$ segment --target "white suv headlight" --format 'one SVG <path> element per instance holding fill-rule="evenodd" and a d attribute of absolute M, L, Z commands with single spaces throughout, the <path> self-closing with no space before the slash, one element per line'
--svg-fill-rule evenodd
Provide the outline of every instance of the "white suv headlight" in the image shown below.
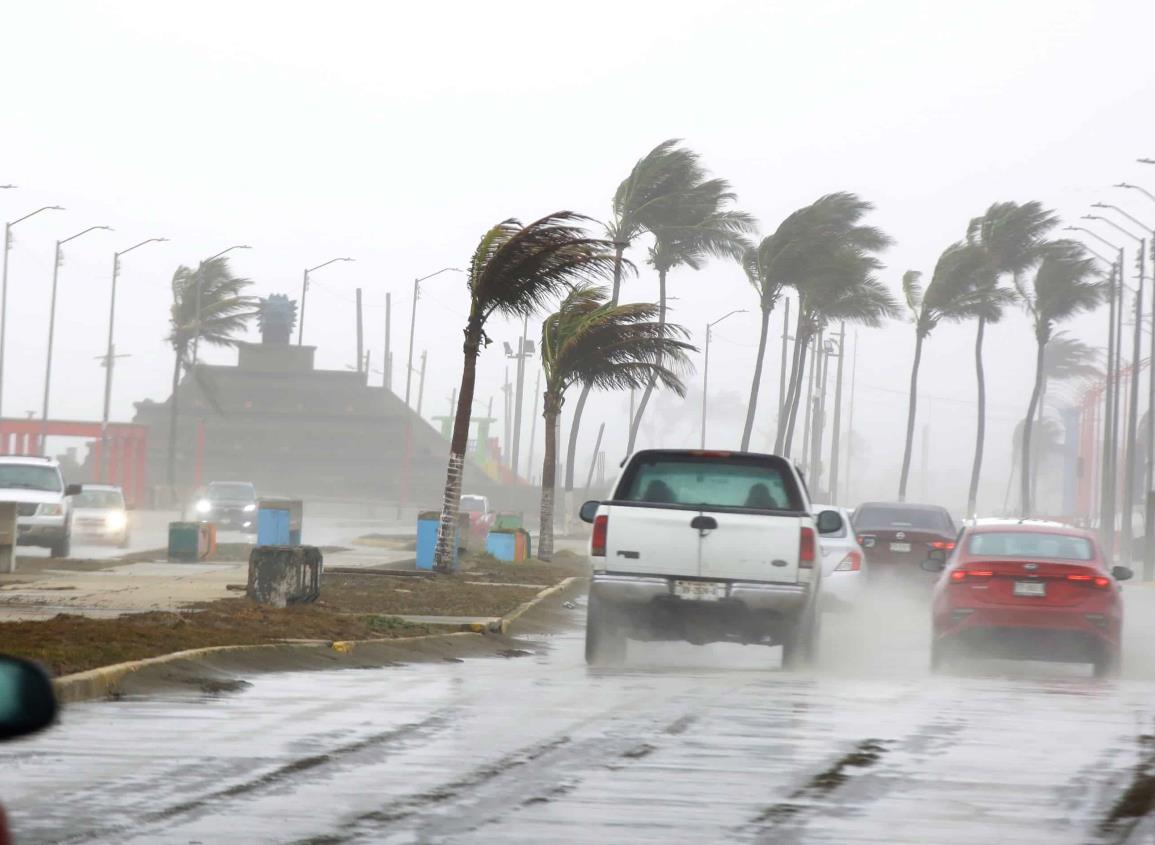
<path fill-rule="evenodd" d="M 63 514 L 64 510 L 63 505 L 59 503 L 43 503 L 38 506 L 36 513 L 37 516 L 59 516 Z"/>
<path fill-rule="evenodd" d="M 126 513 L 119 511 L 112 511 L 106 515 L 105 524 L 107 529 L 113 531 L 118 531 L 126 527 L 127 522 Z"/>

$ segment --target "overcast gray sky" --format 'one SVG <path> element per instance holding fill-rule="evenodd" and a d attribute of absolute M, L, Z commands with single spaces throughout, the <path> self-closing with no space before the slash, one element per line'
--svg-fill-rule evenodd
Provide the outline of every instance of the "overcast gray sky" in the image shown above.
<path fill-rule="evenodd" d="M 172 359 L 164 341 L 171 272 L 241 241 L 255 247 L 233 259 L 259 292 L 298 295 L 302 269 L 343 254 L 358 260 L 319 271 L 309 298 L 306 336 L 327 368 L 353 364 L 353 290 L 365 288 L 369 344 L 379 365 L 385 291 L 393 292 L 395 382 L 402 383 L 412 279 L 447 265 L 463 265 L 484 228 L 507 216 L 528 220 L 563 207 L 605 219 L 613 190 L 635 160 L 664 138 L 683 137 L 714 173 L 729 179 L 766 234 L 791 210 L 833 190 L 854 190 L 878 206 L 873 220 L 896 238 L 885 275 L 895 288 L 904 269 L 931 270 L 939 251 L 964 234 L 966 221 L 995 201 L 1039 199 L 1074 219 L 1093 201 L 1112 199 L 1155 223 L 1155 204 L 1107 186 L 1122 179 L 1155 187 L 1155 168 L 1133 163 L 1139 155 L 1155 156 L 1154 4 L 1137 0 L 990 0 L 953 4 L 908 0 L 773 2 L 373 3 L 212 2 L 194 4 L 49 2 L 9 4 L 0 43 L 0 182 L 22 186 L 0 194 L 0 216 L 10 220 L 44 203 L 65 205 L 18 226 L 11 261 L 6 414 L 39 408 L 53 240 L 97 223 L 117 227 L 70 244 L 62 277 L 55 414 L 98 419 L 111 252 L 153 235 L 172 239 L 126 256 L 117 337 L 116 419 L 129 419 L 135 399 L 166 397 Z M 751 309 L 719 327 L 712 353 L 711 390 L 718 412 L 710 442 L 733 446 L 748 378 L 756 337 L 756 302 L 736 266 L 716 263 L 697 273 L 679 270 L 670 279 L 676 318 L 695 330 L 735 306 Z M 923 379 L 931 426 L 930 484 L 939 500 L 964 497 L 973 428 L 972 326 L 940 328 L 930 343 Z M 912 328 L 898 324 L 861 333 L 855 426 L 868 443 L 859 471 L 888 487 L 900 454 Z M 1026 406 L 1033 348 L 1024 317 L 1017 316 L 991 332 L 991 457 L 986 499 L 1001 498 L 1011 427 Z M 416 349 L 430 352 L 425 414 L 445 413 L 459 373 L 465 294 L 460 276 L 446 274 L 428 283 L 419 311 Z M 623 396 L 591 403 L 582 449 L 590 451 L 598 422 L 609 422 L 608 451 L 615 461 L 624 445 Z M 478 398 L 499 397 L 505 364 L 498 344 L 482 357 Z M 654 274 L 645 268 L 624 289 L 627 300 L 656 296 Z M 695 408 L 665 433 L 666 446 L 697 435 Z M 1104 343 L 1105 316 L 1081 320 L 1072 328 L 1088 342 Z M 516 338 L 514 327 L 493 326 L 495 340 Z M 774 353 L 765 395 L 777 395 Z M 230 363 L 234 353 L 213 350 L 208 360 Z"/>

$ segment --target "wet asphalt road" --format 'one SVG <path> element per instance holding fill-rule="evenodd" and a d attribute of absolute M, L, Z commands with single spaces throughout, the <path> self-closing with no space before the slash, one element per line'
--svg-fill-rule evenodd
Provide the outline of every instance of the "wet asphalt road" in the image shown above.
<path fill-rule="evenodd" d="M 1085 667 L 1003 663 L 975 664 L 956 676 L 931 677 L 926 670 L 926 618 L 918 601 L 886 602 L 859 617 L 827 618 L 822 667 L 807 675 L 779 671 L 777 649 L 640 645 L 622 670 L 590 671 L 583 665 L 579 628 L 527 640 L 527 656 L 359 670 L 255 676 L 242 692 L 74 705 L 53 731 L 0 748 L 0 790 L 20 842 L 229 843 L 590 843 L 623 842 L 910 843 L 1078 843 L 1155 841 L 1145 821 L 1106 822 L 1128 788 L 1142 805 L 1155 751 L 1143 738 L 1155 732 L 1155 655 L 1155 587 L 1128 587 L 1128 666 L 1121 682 L 1096 683 Z"/>

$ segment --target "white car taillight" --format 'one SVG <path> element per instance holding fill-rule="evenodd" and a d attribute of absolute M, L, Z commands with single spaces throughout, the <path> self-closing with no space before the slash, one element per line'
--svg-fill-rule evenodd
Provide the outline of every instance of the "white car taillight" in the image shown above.
<path fill-rule="evenodd" d="M 862 555 L 856 550 L 850 550 L 844 557 L 835 568 L 834 571 L 861 571 Z"/>

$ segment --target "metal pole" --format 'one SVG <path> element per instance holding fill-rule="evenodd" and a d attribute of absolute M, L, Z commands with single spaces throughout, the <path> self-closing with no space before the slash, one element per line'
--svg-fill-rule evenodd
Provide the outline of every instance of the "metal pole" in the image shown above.
<path fill-rule="evenodd" d="M 47 454 L 45 446 L 49 408 L 50 390 L 54 337 L 55 315 L 56 309 L 59 268 L 61 264 L 61 241 L 57 240 L 55 246 L 50 303 L 50 312 L 44 390 L 42 408 L 40 443 L 40 449 L 42 456 Z"/>
<path fill-rule="evenodd" d="M 1115 360 L 1115 373 L 1116 387 L 1113 398 L 1112 433 L 1113 450 L 1112 455 L 1112 543 L 1110 550 L 1113 557 L 1115 550 L 1114 537 L 1115 523 L 1119 516 L 1119 501 L 1121 492 L 1120 463 L 1120 449 L 1123 426 L 1122 415 L 1122 393 L 1124 386 L 1122 379 L 1123 324 L 1124 302 L 1124 279 L 1125 273 L 1124 248 L 1120 247 L 1115 340 L 1116 345 Z"/>
<path fill-rule="evenodd" d="M 527 464 L 526 478 L 532 482 L 533 459 L 535 438 L 536 434 L 538 410 L 538 402 L 541 395 L 541 372 L 539 369 L 536 379 L 534 395 L 533 411 L 531 417 L 531 426 Z"/>
<path fill-rule="evenodd" d="M 309 274 L 309 269 L 304 269 L 303 276 L 302 289 L 298 328 L 298 346 L 303 345 L 303 330 L 305 322 L 306 299 L 307 295 Z"/>
<path fill-rule="evenodd" d="M 390 390 L 392 389 L 392 363 L 391 340 L 391 293 L 386 293 L 385 318 L 385 329 L 383 365 L 384 372 L 383 379 L 383 387 Z M 453 416 L 453 410 L 449 414 Z"/>
<path fill-rule="evenodd" d="M 3 257 L 2 282 L 0 286 L 0 404 L 2 404 L 5 342 L 9 253 L 11 248 L 11 229 L 12 223 L 8 222 L 5 226 Z M 2 411 L 0 411 L 0 417 L 2 417 Z"/>
<path fill-rule="evenodd" d="M 523 329 L 518 348 L 518 359 L 516 375 L 514 421 L 513 437 L 510 458 L 510 466 L 516 475 L 518 466 L 522 425 L 523 401 L 525 362 L 527 355 L 528 316 L 523 319 Z"/>
<path fill-rule="evenodd" d="M 790 320 L 790 299 L 786 298 L 784 302 L 784 319 L 781 343 L 780 375 L 779 388 L 778 421 L 782 420 L 785 414 L 786 392 L 786 374 Z"/>
<path fill-rule="evenodd" d="M 597 463 L 605 428 L 605 422 L 600 424 L 598 433 L 595 444 L 585 487 L 587 493 L 592 484 L 593 475 L 596 468 Z"/>
<path fill-rule="evenodd" d="M 408 357 L 406 375 L 405 403 L 409 406 L 410 398 L 411 381 L 413 358 L 416 314 L 419 295 L 419 290 L 420 280 L 415 278 L 414 283 L 408 351 Z"/>
<path fill-rule="evenodd" d="M 832 504 L 838 504 L 839 458 L 841 427 L 841 416 L 845 346 L 845 322 L 840 324 L 838 346 L 838 361 L 836 373 L 834 408 L 834 415 L 832 423 L 832 439 L 829 478 L 829 496 Z"/>
<path fill-rule="evenodd" d="M 853 465 L 853 448 L 854 444 L 853 433 L 853 424 L 857 366 L 857 330 L 854 337 L 854 354 L 852 360 L 851 387 L 848 408 L 846 478 L 844 483 L 847 496 L 849 498 L 851 473 Z"/>
<path fill-rule="evenodd" d="M 1117 386 L 1115 379 L 1115 320 L 1117 275 L 1121 266 L 1117 261 L 1112 267 L 1109 285 L 1108 304 L 1109 321 L 1108 346 L 1103 433 L 1103 442 L 1101 462 L 1100 521 L 1101 544 L 1112 553 L 1114 548 L 1113 539 L 1114 509 L 1112 456 L 1114 449 L 1112 438 L 1113 427 L 1114 395 Z"/>
<path fill-rule="evenodd" d="M 1143 566 L 1143 580 L 1151 580 L 1155 575 L 1155 481 L 1152 476 L 1155 471 L 1155 280 L 1152 285 L 1151 336 L 1148 366 L 1149 383 L 1148 394 L 1145 493 L 1145 508 Z M 1151 239 L 1151 256 L 1153 269 L 1155 269 L 1155 231 Z"/>
<path fill-rule="evenodd" d="M 820 383 L 820 393 L 815 402 L 816 409 L 812 439 L 812 485 L 817 489 L 822 476 L 822 444 L 824 436 L 826 408 L 826 399 L 828 387 L 828 377 L 830 353 L 824 347 Z"/>
<path fill-rule="evenodd" d="M 120 253 L 114 253 L 108 328 L 108 335 L 105 360 L 106 370 L 101 428 L 101 439 L 100 462 L 98 477 L 98 481 L 103 482 L 107 476 L 108 456 L 108 427 L 110 415 L 111 392 L 112 386 L 112 373 L 114 365 L 114 353 L 113 342 L 117 281 L 120 265 Z M 175 397 L 171 401 L 175 401 Z"/>
<path fill-rule="evenodd" d="M 427 350 L 423 350 L 421 357 L 421 363 L 419 387 L 417 401 L 416 413 L 420 417 L 422 412 L 423 396 L 425 382 L 427 359 Z"/>
<path fill-rule="evenodd" d="M 705 449 L 706 439 L 707 413 L 708 382 L 709 364 L 709 353 L 712 330 L 709 323 L 706 328 L 706 333 L 704 351 L 703 382 L 703 387 L 701 417 L 700 442 L 700 448 Z"/>
<path fill-rule="evenodd" d="M 803 424 L 803 439 L 801 453 L 801 459 L 804 465 L 809 463 L 810 455 L 810 445 L 814 390 L 816 374 L 816 370 L 820 365 L 820 358 L 822 347 L 823 334 L 821 330 L 812 341 L 813 353 L 810 357 L 810 361 L 805 398 L 805 410 Z M 813 472 L 813 467 L 806 465 L 806 469 L 808 481 Z"/>
<path fill-rule="evenodd" d="M 355 291 L 356 315 L 356 340 L 357 362 L 357 373 L 363 372 L 363 357 L 364 353 L 363 338 L 362 288 L 358 287 Z"/>
<path fill-rule="evenodd" d="M 1125 564 L 1130 566 L 1133 555 L 1133 524 L 1135 483 L 1137 479 L 1136 462 L 1138 457 L 1137 440 L 1138 408 L 1139 400 L 1143 286 L 1144 282 L 1146 241 L 1140 239 L 1138 262 L 1139 277 L 1135 297 L 1135 307 L 1132 352 L 1131 379 L 1128 413 L 1127 438 L 1125 456 L 1126 465 L 1125 469 L 1124 512 L 1122 546 L 1122 556 Z"/>

